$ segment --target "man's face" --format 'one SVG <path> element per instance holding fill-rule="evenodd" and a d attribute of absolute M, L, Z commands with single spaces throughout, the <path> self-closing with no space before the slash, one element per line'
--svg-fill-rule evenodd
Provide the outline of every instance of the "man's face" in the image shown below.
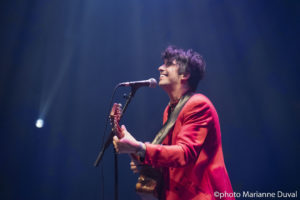
<path fill-rule="evenodd" d="M 179 75 L 178 73 L 179 67 L 176 62 L 176 60 L 175 60 L 171 63 L 167 63 L 165 59 L 163 66 L 162 64 L 158 69 L 160 73 L 159 84 L 163 89 L 168 90 L 180 85 L 181 84 L 181 80 L 183 75 Z"/>

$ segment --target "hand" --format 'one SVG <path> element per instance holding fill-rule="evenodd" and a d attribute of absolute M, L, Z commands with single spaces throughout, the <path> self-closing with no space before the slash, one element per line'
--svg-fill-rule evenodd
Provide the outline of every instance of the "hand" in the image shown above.
<path fill-rule="evenodd" d="M 130 169 L 135 173 L 139 173 L 140 169 L 139 167 L 141 164 L 139 161 L 133 158 L 132 159 L 130 163 Z"/>
<path fill-rule="evenodd" d="M 141 142 L 138 141 L 127 131 L 125 126 L 123 125 L 122 124 L 121 128 L 124 135 L 124 137 L 120 139 L 116 136 L 113 137 L 113 142 L 115 149 L 117 153 L 135 153 L 141 149 Z"/>

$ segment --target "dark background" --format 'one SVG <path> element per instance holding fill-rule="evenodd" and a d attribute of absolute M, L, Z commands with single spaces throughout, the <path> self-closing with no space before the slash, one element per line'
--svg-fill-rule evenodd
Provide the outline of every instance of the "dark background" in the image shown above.
<path fill-rule="evenodd" d="M 101 168 L 94 168 L 93 164 L 101 146 L 106 115 L 109 110 L 109 101 L 114 87 L 118 82 L 147 79 L 153 77 L 158 79 L 158 66 L 162 63 L 160 54 L 168 44 L 172 44 L 185 49 L 191 48 L 199 52 L 205 57 L 207 64 L 207 73 L 197 90 L 209 97 L 218 111 L 221 125 L 224 156 L 234 191 L 239 192 L 245 191 L 274 192 L 278 190 L 286 192 L 299 191 L 299 124 L 300 120 L 299 39 L 300 3 L 296 0 L 229 0 L 225 1 L 217 0 L 153 0 L 149 1 L 131 0 L 14 0 L 6 1 L 2 0 L 0 4 L 0 183 L 0 198 L 17 200 L 90 199 L 101 199 L 103 195 L 101 176 Z M 122 122 L 137 139 L 149 142 L 160 127 L 164 108 L 168 102 L 168 97 L 161 89 L 139 88 Z M 129 169 L 129 157 L 122 154 L 119 158 L 120 186 L 120 199 L 138 199 L 133 189 L 137 178 Z M 113 154 L 110 146 L 103 160 L 105 199 L 113 199 Z M 35 128 L 35 121 L 40 115 L 45 119 L 45 126 L 41 129 Z M 123 88 L 117 92 L 116 101 L 123 101 L 122 96 L 124 92 L 129 92 L 129 88 Z"/>

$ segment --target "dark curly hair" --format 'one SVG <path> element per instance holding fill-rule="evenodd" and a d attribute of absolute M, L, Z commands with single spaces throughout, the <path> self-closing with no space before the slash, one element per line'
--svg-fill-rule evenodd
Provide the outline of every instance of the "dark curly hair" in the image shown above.
<path fill-rule="evenodd" d="M 204 60 L 202 56 L 198 53 L 190 49 L 186 51 L 182 49 L 178 48 L 174 46 L 168 46 L 162 54 L 162 58 L 165 62 L 166 60 L 166 65 L 171 65 L 175 59 L 179 67 L 179 74 L 190 74 L 188 81 L 189 86 L 192 91 L 195 91 L 200 80 L 203 79 L 205 72 L 206 65 Z"/>

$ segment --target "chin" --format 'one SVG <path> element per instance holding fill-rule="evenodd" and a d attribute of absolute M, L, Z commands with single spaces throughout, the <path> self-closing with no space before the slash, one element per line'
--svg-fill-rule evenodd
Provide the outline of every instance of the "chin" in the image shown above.
<path fill-rule="evenodd" d="M 168 81 L 163 79 L 162 79 L 160 80 L 159 81 L 159 85 L 164 85 L 168 84 Z"/>
<path fill-rule="evenodd" d="M 169 84 L 163 82 L 158 82 L 160 83 L 158 85 L 163 89 L 169 88 L 168 87 Z"/>
<path fill-rule="evenodd" d="M 167 84 L 162 81 L 161 81 L 157 84 L 162 87 L 163 86 Z"/>

